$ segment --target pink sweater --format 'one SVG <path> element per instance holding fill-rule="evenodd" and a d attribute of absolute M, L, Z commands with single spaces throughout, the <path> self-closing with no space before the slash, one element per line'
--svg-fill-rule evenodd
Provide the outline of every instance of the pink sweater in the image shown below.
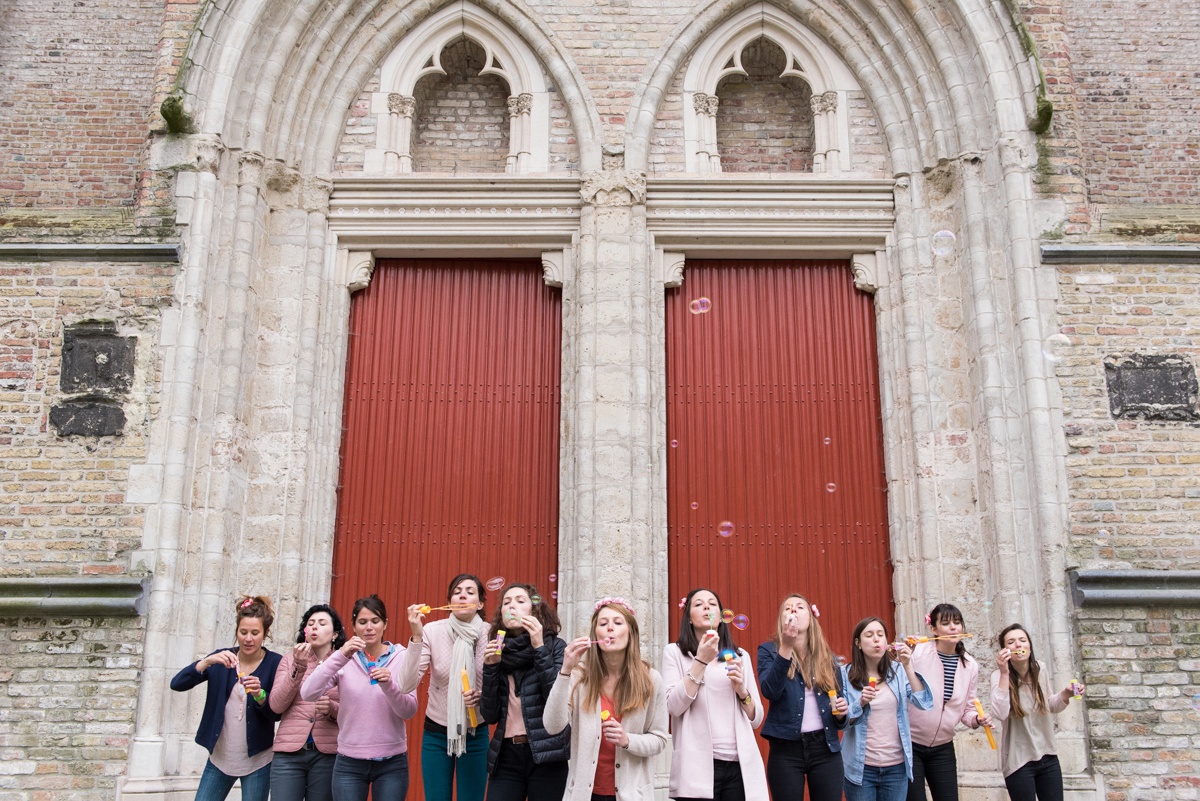
<path fill-rule="evenodd" d="M 326 659 L 302 684 L 300 694 L 303 699 L 314 701 L 330 688 L 337 686 L 340 694 L 338 754 L 357 759 L 373 759 L 390 757 L 407 751 L 405 721 L 415 715 L 417 708 L 416 691 L 405 693 L 400 690 L 399 673 L 405 648 L 396 645 L 396 652 L 386 665 L 392 680 L 373 685 L 367 672 L 358 660 L 349 660 L 338 650 Z"/>
<path fill-rule="evenodd" d="M 288 652 L 284 656 L 276 672 L 269 700 L 272 711 L 283 715 L 275 737 L 273 748 L 274 752 L 296 752 L 303 748 L 308 739 L 310 732 L 318 750 L 323 753 L 334 754 L 337 750 L 339 693 L 337 687 L 332 687 L 324 694 L 332 702 L 328 715 L 317 714 L 315 701 L 305 701 L 298 696 L 300 685 L 319 667 L 315 659 L 310 659 L 304 671 L 295 671 L 294 653 Z"/>
<path fill-rule="evenodd" d="M 973 702 L 977 695 L 978 664 L 968 653 L 965 665 L 959 663 L 955 672 L 953 693 L 949 701 L 943 702 L 944 690 L 944 668 L 933 642 L 919 644 L 914 648 L 911 661 L 916 670 L 926 681 L 933 695 L 933 708 L 928 710 L 922 710 L 911 705 L 909 709 L 910 727 L 912 742 L 929 747 L 940 745 L 952 741 L 958 722 L 970 728 L 978 728 L 977 715 Z"/>
<path fill-rule="evenodd" d="M 429 720 L 444 726 L 447 722 L 447 705 L 450 676 L 449 671 L 453 650 L 454 638 L 447 620 L 438 620 L 425 625 L 423 642 L 419 644 L 410 643 L 410 647 L 405 652 L 400 675 L 401 688 L 406 691 L 415 690 L 426 672 L 430 674 L 426 715 Z M 478 688 L 482 686 L 483 660 L 487 640 L 486 629 L 476 641 L 475 666 L 472 687 Z M 457 675 L 452 678 L 457 683 L 461 683 L 461 676 Z"/>

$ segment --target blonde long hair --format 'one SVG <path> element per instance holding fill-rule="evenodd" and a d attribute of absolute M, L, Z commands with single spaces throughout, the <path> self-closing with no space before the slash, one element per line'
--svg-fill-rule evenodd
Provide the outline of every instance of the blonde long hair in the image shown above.
<path fill-rule="evenodd" d="M 788 674 L 789 679 L 795 678 L 796 673 L 800 672 L 806 685 L 815 692 L 826 693 L 837 688 L 834 670 L 834 659 L 833 654 L 822 633 L 818 618 L 812 611 L 812 604 L 800 593 L 791 593 L 781 601 L 774 640 L 777 650 L 782 648 L 783 629 L 787 613 L 786 606 L 788 601 L 795 598 L 804 602 L 810 613 L 810 623 L 806 634 L 805 657 L 802 663 L 798 656 L 793 648 Z"/>
<path fill-rule="evenodd" d="M 650 667 L 641 657 L 639 627 L 636 619 L 630 610 L 620 605 L 601 605 L 594 611 L 590 621 L 589 638 L 594 638 L 599 614 L 605 609 L 616 611 L 624 617 L 629 631 L 629 638 L 613 700 L 619 718 L 647 705 L 654 691 Z M 579 669 L 582 674 L 580 685 L 584 690 L 583 708 L 597 710 L 607 672 L 598 644 L 592 642 Z"/>

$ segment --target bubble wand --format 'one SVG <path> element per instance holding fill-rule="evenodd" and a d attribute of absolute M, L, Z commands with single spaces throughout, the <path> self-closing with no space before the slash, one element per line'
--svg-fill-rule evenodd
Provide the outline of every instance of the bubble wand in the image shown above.
<path fill-rule="evenodd" d="M 461 603 L 453 603 L 446 605 L 434 607 L 427 605 L 421 605 L 418 610 L 422 614 L 428 614 L 433 611 L 447 611 L 454 612 L 472 610 L 477 608 L 477 605 L 473 603 L 459 602 Z"/>
<path fill-rule="evenodd" d="M 985 731 L 990 746 L 992 750 L 996 750 L 997 747 L 991 726 L 984 725 Z M 973 701 L 977 714 L 981 721 L 986 716 L 981 702 L 976 697 Z"/>
<path fill-rule="evenodd" d="M 463 668 L 461 672 L 461 679 L 463 694 L 471 692 L 470 679 L 467 669 Z M 472 706 L 467 706 L 467 710 L 469 718 L 470 725 L 473 729 L 478 727 L 479 723 L 476 709 Z"/>

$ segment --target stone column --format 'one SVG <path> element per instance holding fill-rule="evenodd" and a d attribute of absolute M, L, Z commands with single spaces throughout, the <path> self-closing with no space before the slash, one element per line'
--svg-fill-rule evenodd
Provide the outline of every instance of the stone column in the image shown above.
<path fill-rule="evenodd" d="M 574 279 L 564 284 L 563 410 L 563 450 L 560 525 L 560 571 L 566 596 L 559 610 L 568 633 L 578 633 L 586 627 L 595 599 L 610 594 L 627 597 L 637 611 L 648 661 L 657 663 L 659 645 L 667 640 L 666 542 L 665 511 L 665 473 L 657 444 L 663 439 L 656 386 L 662 366 L 662 283 L 653 283 L 645 210 L 646 183 L 643 173 L 609 170 L 585 175 L 579 242 L 575 252 Z"/>
<path fill-rule="evenodd" d="M 388 106 L 388 122 L 391 127 L 390 135 L 387 140 L 390 144 L 385 153 L 384 169 L 386 174 L 411 173 L 413 169 L 411 154 L 413 117 L 415 110 L 415 98 L 401 95 L 397 93 L 390 93 L 387 98 Z"/>
<path fill-rule="evenodd" d="M 840 156 L 838 128 L 838 94 L 834 90 L 810 97 L 810 101 L 814 123 L 813 173 L 840 173 Z"/>
<path fill-rule="evenodd" d="M 510 151 L 507 159 L 506 172 L 511 173 L 527 172 L 531 155 L 530 147 L 531 131 L 531 114 L 533 102 L 533 96 L 530 92 L 508 97 L 507 105 L 510 118 Z"/>

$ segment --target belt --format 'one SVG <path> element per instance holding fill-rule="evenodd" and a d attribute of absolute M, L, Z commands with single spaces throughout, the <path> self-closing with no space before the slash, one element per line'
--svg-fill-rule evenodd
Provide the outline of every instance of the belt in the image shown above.
<path fill-rule="evenodd" d="M 303 750 L 308 751 L 317 750 L 317 746 L 314 741 L 310 739 L 303 745 Z"/>
<path fill-rule="evenodd" d="M 447 727 L 444 725 L 436 723 L 427 717 L 424 723 L 424 729 L 425 731 L 437 734 L 447 734 Z"/>
<path fill-rule="evenodd" d="M 517 744 L 526 744 L 530 741 L 527 735 L 519 735 L 517 736 L 505 738 L 505 741 L 510 743 Z"/>

